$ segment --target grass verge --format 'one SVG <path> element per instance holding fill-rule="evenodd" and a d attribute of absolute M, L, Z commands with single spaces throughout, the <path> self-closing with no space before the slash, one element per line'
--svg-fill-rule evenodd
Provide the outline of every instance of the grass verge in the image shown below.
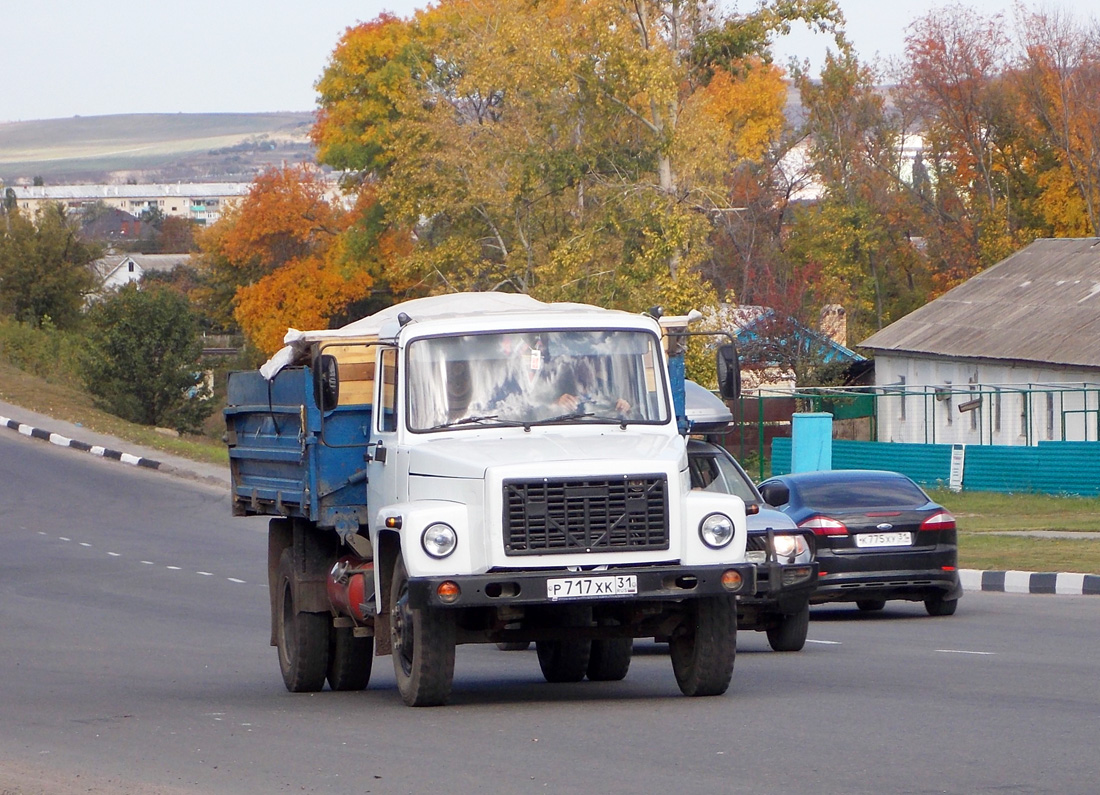
<path fill-rule="evenodd" d="M 1100 573 L 1100 539 L 1035 538 L 1031 537 L 995 535 L 987 533 L 974 533 L 959 531 L 958 539 L 960 568 L 984 570 L 1013 570 L 1037 572 L 1072 572 L 1088 574 Z"/>
<path fill-rule="evenodd" d="M 111 435 L 130 442 L 205 463 L 228 464 L 228 452 L 226 446 L 213 434 L 219 432 L 216 425 L 209 425 L 207 434 L 200 435 L 185 435 L 177 438 L 166 436 L 149 427 L 128 422 L 96 408 L 90 396 L 75 386 L 33 376 L 9 364 L 0 363 L 0 400 L 69 422 L 79 424 L 95 432 Z M 220 424 L 220 416 L 216 413 L 212 420 Z"/>

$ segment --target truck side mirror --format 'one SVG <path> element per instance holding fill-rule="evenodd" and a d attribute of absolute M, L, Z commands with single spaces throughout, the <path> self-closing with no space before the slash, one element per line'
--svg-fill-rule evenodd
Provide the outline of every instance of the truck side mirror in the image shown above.
<path fill-rule="evenodd" d="M 326 412 L 336 407 L 339 399 L 339 387 L 338 364 L 335 356 L 328 354 L 322 354 L 316 358 L 314 370 L 314 391 L 316 404 L 322 412 Z"/>
<path fill-rule="evenodd" d="M 716 364 L 719 392 L 724 400 L 734 400 L 741 397 L 741 382 L 739 360 L 736 348 L 733 344 L 728 343 L 718 346 L 717 351 L 717 359 Z"/>

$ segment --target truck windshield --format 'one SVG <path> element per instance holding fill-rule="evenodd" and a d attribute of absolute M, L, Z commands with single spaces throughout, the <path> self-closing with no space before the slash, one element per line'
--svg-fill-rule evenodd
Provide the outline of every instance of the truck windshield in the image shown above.
<path fill-rule="evenodd" d="M 669 412 L 657 336 L 643 331 L 599 329 L 474 334 L 415 340 L 407 346 L 407 422 L 410 430 L 419 432 L 457 428 L 474 428 L 499 425 L 570 423 L 667 423 Z"/>

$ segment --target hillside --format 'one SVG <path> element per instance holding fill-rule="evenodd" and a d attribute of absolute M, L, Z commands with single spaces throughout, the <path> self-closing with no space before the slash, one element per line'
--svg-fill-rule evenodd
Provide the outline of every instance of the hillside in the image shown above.
<path fill-rule="evenodd" d="M 315 152 L 308 136 L 313 120 L 313 113 L 285 112 L 281 113 L 199 114 L 136 114 L 0 123 L 0 181 L 10 184 L 41 178 L 48 184 L 122 181 L 130 178 L 139 182 L 200 181 L 247 181 L 268 165 L 312 160 Z"/>

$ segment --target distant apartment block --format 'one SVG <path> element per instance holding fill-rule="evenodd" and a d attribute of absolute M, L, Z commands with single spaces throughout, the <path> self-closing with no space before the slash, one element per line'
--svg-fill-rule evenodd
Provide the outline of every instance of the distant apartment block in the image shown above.
<path fill-rule="evenodd" d="M 228 183 L 123 184 L 109 185 L 13 186 L 18 208 L 32 218 L 45 203 L 60 203 L 71 213 L 80 213 L 87 207 L 100 203 L 138 217 L 147 210 L 157 209 L 165 216 L 184 217 L 202 226 L 214 224 L 229 205 L 247 196 L 252 185 L 249 181 Z"/>

